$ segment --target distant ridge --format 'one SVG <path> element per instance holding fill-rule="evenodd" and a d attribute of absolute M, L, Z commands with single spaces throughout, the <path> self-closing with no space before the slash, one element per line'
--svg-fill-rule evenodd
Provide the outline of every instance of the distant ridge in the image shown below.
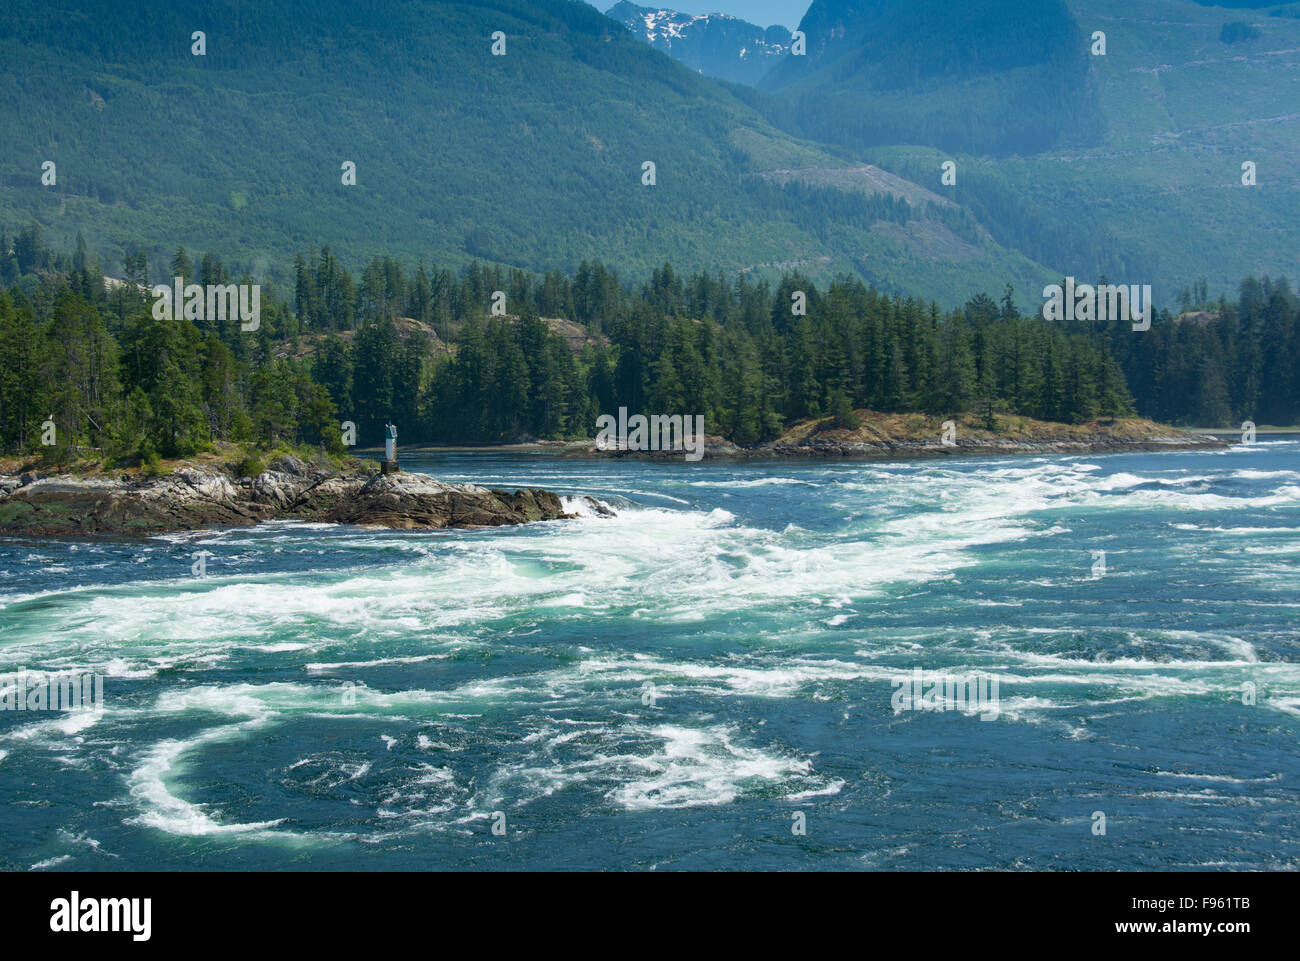
<path fill-rule="evenodd" d="M 623 0 L 607 11 L 608 16 L 624 24 L 637 36 L 688 66 L 706 75 L 738 83 L 754 85 L 790 51 L 792 35 L 788 28 L 778 25 L 761 27 L 736 17 L 723 14 L 692 15 L 668 9 L 645 7 Z"/>

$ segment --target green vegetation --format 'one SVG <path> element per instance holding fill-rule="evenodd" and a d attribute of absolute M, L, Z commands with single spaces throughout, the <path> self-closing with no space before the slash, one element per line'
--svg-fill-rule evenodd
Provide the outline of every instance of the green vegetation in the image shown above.
<path fill-rule="evenodd" d="M 255 477 L 261 474 L 266 468 L 265 462 L 260 458 L 253 456 L 247 456 L 242 459 L 233 466 L 232 473 L 241 477 Z"/>
<path fill-rule="evenodd" d="M 850 270 L 889 290 L 919 289 L 954 305 L 987 276 L 1027 286 L 1050 272 L 982 236 L 971 256 L 934 270 L 922 243 L 907 244 L 878 229 L 869 207 L 773 188 L 759 176 L 774 163 L 839 164 L 825 150 L 777 130 L 723 87 L 647 47 L 618 23 L 573 0 L 482 0 L 473 3 L 294 0 L 265 4 L 218 0 L 201 8 L 128 0 L 8 0 L 0 21 L 0 220 L 22 224 L 34 219 L 62 245 L 81 233 L 111 275 L 124 276 L 128 257 L 142 257 L 151 278 L 164 278 L 176 246 L 221 251 L 232 272 L 271 281 L 309 243 L 324 246 L 356 272 L 373 250 L 385 250 L 410 270 L 423 258 L 458 270 L 476 259 L 540 273 L 597 260 L 639 277 L 667 259 L 683 269 L 746 269 L 777 279 L 784 264 L 796 264 L 823 281 Z M 190 53 L 194 30 L 206 30 L 207 55 Z M 506 56 L 491 56 L 492 32 L 506 33 Z M 57 164 L 57 183 L 41 185 L 41 165 Z M 341 184 L 343 162 L 356 163 L 356 185 Z M 641 184 L 646 161 L 656 164 L 656 185 Z"/>
<path fill-rule="evenodd" d="M 1244 21 L 1233 21 L 1224 24 L 1220 31 L 1219 39 L 1226 44 L 1233 44 L 1258 39 L 1261 35 L 1260 31 Z"/>
<path fill-rule="evenodd" d="M 293 254 L 314 243 L 356 273 L 373 250 L 387 251 L 409 274 L 422 260 L 459 271 L 475 259 L 539 273 L 597 261 L 639 278 L 667 260 L 683 271 L 741 271 L 774 282 L 794 268 L 823 285 L 845 272 L 893 295 L 921 291 L 951 309 L 981 287 L 1029 291 L 1066 274 L 1153 284 L 1163 300 L 1200 275 L 1227 292 L 1247 273 L 1294 273 L 1300 240 L 1300 121 L 1284 105 L 1300 101 L 1300 21 L 1282 16 L 1254 18 L 1261 42 L 1224 46 L 1219 35 L 1244 14 L 1182 0 L 1148 0 L 1149 16 L 1132 17 L 1130 0 L 1070 0 L 1014 5 L 1001 0 L 815 0 L 808 12 L 809 55 L 782 63 L 764 93 L 709 80 L 662 55 L 583 3 L 561 0 L 212 2 L 200 8 L 126 0 L 8 0 L 0 15 L 0 221 L 39 224 L 62 246 L 81 233 L 108 273 L 164 279 L 175 248 L 220 250 L 231 274 L 288 284 Z M 779 170 L 851 168 L 865 159 L 940 194 L 958 208 L 772 182 Z M 1107 56 L 1089 55 L 1091 33 L 1107 32 Z M 956 186 L 938 183 L 943 160 L 957 162 Z M 1241 185 L 1242 162 L 1258 164 L 1258 186 Z M 207 32 L 206 56 L 189 53 L 196 28 Z M 357 163 L 356 186 L 339 182 L 344 160 Z M 506 33 L 507 55 L 492 57 L 490 35 Z M 657 185 L 640 184 L 644 161 L 657 164 Z M 41 164 L 57 163 L 57 183 L 41 185 Z"/>
<path fill-rule="evenodd" d="M 814 0 L 802 25 L 809 38 L 809 57 L 793 58 L 766 76 L 764 93 L 737 93 L 785 130 L 825 142 L 937 192 L 961 206 L 1003 246 L 1067 275 L 1112 277 L 1130 283 L 1150 283 L 1165 301 L 1196 277 L 1205 276 L 1216 290 L 1231 291 L 1248 272 L 1294 273 L 1300 244 L 1300 118 L 1288 105 L 1300 101 L 1300 23 L 1282 16 L 1253 22 L 1262 40 L 1225 47 L 1220 38 L 1244 39 L 1241 12 L 1179 0 L 1148 0 L 1134 17 L 1130 0 L 1088 0 L 1027 4 L 988 0 L 957 4 L 934 0 Z M 940 165 L 950 159 L 958 165 L 956 186 L 940 187 Z M 1249 161 L 1258 169 L 1257 186 L 1244 187 L 1242 164 Z M 1106 33 L 1106 55 L 1091 55 L 1092 34 Z"/>
<path fill-rule="evenodd" d="M 389 257 L 373 259 L 358 282 L 325 250 L 299 258 L 293 298 L 263 292 L 260 329 L 245 334 L 234 321 L 156 320 L 144 290 L 134 285 L 107 286 L 84 249 L 56 256 L 29 225 L 13 239 L 0 230 L 0 274 L 16 278 L 0 295 L 0 449 L 66 462 L 79 457 L 158 470 L 161 458 L 188 457 L 231 442 L 244 446 L 228 458 L 237 473 L 255 473 L 281 452 L 341 456 L 341 423 L 353 421 L 360 445 L 379 444 L 385 419 L 399 424 L 402 442 L 492 442 L 592 436 L 597 415 L 625 406 L 634 411 L 703 414 L 708 429 L 743 445 L 773 439 L 794 421 L 831 416 L 842 429 L 854 429 L 857 409 L 934 414 L 972 412 L 991 430 L 1010 414 L 1073 423 L 1134 413 L 1174 422 L 1217 425 L 1243 420 L 1290 425 L 1300 420 L 1300 304 L 1285 281 L 1247 278 L 1234 305 L 1223 300 L 1181 321 L 1160 311 L 1147 332 L 1135 333 L 1127 322 L 1050 323 L 1020 311 L 1009 287 L 999 301 L 979 293 L 958 310 L 882 293 L 846 275 L 822 289 L 795 272 L 777 283 L 697 273 L 684 277 L 665 264 L 636 289 L 601 264 L 582 263 L 572 277 L 556 271 L 540 276 L 473 264 L 457 273 L 431 266 L 409 274 Z M 187 280 L 212 284 L 230 279 L 218 256 L 192 257 L 178 249 L 171 268 Z M 492 291 L 505 292 L 508 315 L 491 315 Z M 55 448 L 41 445 L 47 417 L 57 426 Z M 807 315 L 794 315 L 795 291 L 806 293 Z"/>
<path fill-rule="evenodd" d="M 1061 143 L 1096 142 L 1101 132 L 1095 91 L 1089 83 L 1087 43 L 1062 0 L 1040 0 L 1031 4 L 1012 4 L 1002 0 L 878 0 L 820 0 L 811 7 L 801 27 L 810 36 L 808 57 L 788 58 L 764 77 L 762 87 L 778 95 L 762 103 L 768 116 L 780 126 L 816 140 L 858 148 L 900 143 L 923 144 L 966 153 L 996 155 L 1035 153 Z"/>

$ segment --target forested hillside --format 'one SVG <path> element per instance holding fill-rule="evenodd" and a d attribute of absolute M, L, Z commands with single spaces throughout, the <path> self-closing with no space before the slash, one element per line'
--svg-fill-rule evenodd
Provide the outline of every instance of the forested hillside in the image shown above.
<path fill-rule="evenodd" d="M 34 219 L 66 246 L 80 233 L 115 277 L 127 255 L 143 250 L 153 273 L 162 274 L 176 246 L 222 250 L 228 262 L 264 280 L 309 245 L 328 246 L 355 271 L 373 249 L 386 250 L 412 268 L 420 257 L 461 268 L 476 259 L 542 272 L 596 259 L 640 276 L 667 259 L 685 269 L 742 270 L 777 277 L 790 264 L 824 279 L 851 270 L 887 289 L 925 289 L 949 306 L 989 275 L 1021 285 L 1043 279 L 1045 268 L 1004 250 L 985 234 L 958 258 L 947 258 L 917 237 L 899 237 L 832 201 L 806 204 L 761 176 L 772 169 L 845 163 L 771 125 L 721 86 L 641 43 L 617 22 L 574 0 L 365 0 L 295 0 L 255 5 L 229 0 L 159 5 L 141 0 L 9 0 L 0 10 L 0 215 L 17 225 Z M 193 32 L 204 32 L 204 55 L 194 55 Z M 55 182 L 42 183 L 44 163 L 55 164 Z M 355 184 L 343 184 L 346 162 L 355 163 Z"/>
<path fill-rule="evenodd" d="M 1052 0 L 1030 3 L 982 0 L 959 4 L 930 0 L 814 0 L 800 26 L 808 37 L 808 56 L 789 58 L 763 79 L 764 92 L 738 92 L 783 128 L 825 142 L 930 189 L 939 189 L 941 165 L 952 161 L 956 179 L 940 192 L 969 211 L 999 243 L 1069 275 L 1097 275 L 1152 284 L 1164 299 L 1203 275 L 1215 289 L 1231 290 L 1245 273 L 1294 273 L 1300 266 L 1300 99 L 1300 24 L 1293 4 L 1260 12 L 1243 3 L 1212 5 L 1179 0 Z"/>
<path fill-rule="evenodd" d="M 891 144 L 923 144 L 973 154 L 997 155 L 1033 153 L 1055 145 L 1097 142 L 1101 133 L 1101 114 L 1090 82 L 1087 44 L 1063 0 L 1018 3 L 996 0 L 815 0 L 800 26 L 809 40 L 807 56 L 789 57 L 765 76 L 761 87 L 780 95 L 767 103 L 768 114 L 780 124 L 813 139 L 859 148 Z"/>
<path fill-rule="evenodd" d="M 1161 311 L 1145 333 L 1126 323 L 1050 323 L 1037 316 L 1038 298 L 1006 290 L 998 300 L 980 292 L 952 313 L 915 298 L 890 297 L 848 276 L 821 288 L 795 273 L 775 285 L 702 273 L 684 276 L 666 264 L 641 283 L 629 282 L 597 262 L 540 277 L 474 265 L 457 272 L 430 266 L 406 273 L 392 257 L 375 258 L 357 279 L 326 249 L 299 258 L 294 290 L 264 293 L 259 330 L 241 333 L 239 323 L 156 319 L 142 284 L 149 279 L 138 262 L 128 284 L 108 286 L 85 248 L 56 255 L 31 225 L 14 234 L 0 236 L 0 421 L 0 449 L 60 455 L 71 447 L 93 449 L 110 462 L 131 463 L 194 453 L 221 439 L 263 445 L 306 443 L 340 451 L 340 421 L 354 421 L 361 445 L 380 443 L 385 419 L 400 424 L 402 441 L 490 442 L 592 436 L 597 416 L 625 406 L 634 411 L 705 414 L 707 430 L 746 445 L 770 439 L 796 419 L 827 416 L 850 421 L 852 408 L 937 413 L 976 411 L 991 421 L 1004 412 L 1072 422 L 1132 413 L 1189 424 L 1295 423 L 1300 413 L 1300 305 L 1285 281 L 1246 279 L 1238 303 L 1203 304 L 1204 289 L 1188 298 L 1203 314 L 1180 321 Z M 232 280 L 220 257 L 177 251 L 169 270 L 205 285 Z M 577 352 L 541 318 L 569 318 L 590 333 Z M 57 427 L 57 448 L 42 447 L 43 423 L 51 416 Z M 505 293 L 507 316 L 490 315 L 493 291 Z M 807 315 L 793 311 L 795 290 L 807 294 Z M 432 338 L 451 342 L 450 353 L 429 350 Z"/>

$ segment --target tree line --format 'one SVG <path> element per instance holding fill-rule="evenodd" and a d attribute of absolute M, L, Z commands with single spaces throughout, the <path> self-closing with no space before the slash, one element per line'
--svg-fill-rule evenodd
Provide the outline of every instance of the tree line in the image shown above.
<path fill-rule="evenodd" d="M 128 251 L 122 282 L 108 282 L 80 238 L 74 252 L 57 253 L 32 225 L 0 237 L 0 449 L 39 452 L 46 423 L 55 423 L 58 449 L 89 449 L 120 463 L 190 455 L 224 439 L 268 448 L 306 444 L 342 452 L 342 421 L 354 422 L 360 445 L 378 445 L 385 421 L 398 423 L 402 442 L 480 443 L 593 436 L 596 418 L 624 406 L 635 412 L 704 414 L 707 431 L 746 445 L 772 439 L 798 419 L 834 416 L 839 426 L 854 426 L 854 409 L 944 414 L 977 410 L 992 427 L 1003 414 L 1074 423 L 1137 413 L 1167 422 L 1220 426 L 1246 420 L 1286 426 L 1300 420 L 1300 306 L 1285 279 L 1246 278 L 1234 303 L 1223 298 L 1187 319 L 1159 310 L 1145 333 L 1119 321 L 1053 323 L 1019 307 L 1010 286 L 996 299 L 982 292 L 948 313 L 915 297 L 890 296 L 845 275 L 821 289 L 795 271 L 774 284 L 739 274 L 679 274 L 667 263 L 636 286 L 601 264 L 584 262 L 571 276 L 555 270 L 542 276 L 477 263 L 457 272 L 419 264 L 413 271 L 390 257 L 376 257 L 355 277 L 326 247 L 296 258 L 292 294 L 264 290 L 259 330 L 241 333 L 238 320 L 158 320 L 153 315 L 149 286 L 179 276 L 189 283 L 238 283 L 216 254 L 174 253 L 168 277 L 150 277 L 147 258 Z"/>

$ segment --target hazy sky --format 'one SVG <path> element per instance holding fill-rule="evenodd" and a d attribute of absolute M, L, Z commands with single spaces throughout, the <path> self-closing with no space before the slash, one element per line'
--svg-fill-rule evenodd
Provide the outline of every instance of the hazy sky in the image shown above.
<path fill-rule="evenodd" d="M 795 29 L 812 0 L 678 0 L 631 0 L 642 7 L 671 9 L 693 14 L 700 14 L 718 12 L 732 15 L 764 27 L 779 24 Z M 597 0 L 596 4 L 600 10 L 608 10 L 617 0 Z"/>

